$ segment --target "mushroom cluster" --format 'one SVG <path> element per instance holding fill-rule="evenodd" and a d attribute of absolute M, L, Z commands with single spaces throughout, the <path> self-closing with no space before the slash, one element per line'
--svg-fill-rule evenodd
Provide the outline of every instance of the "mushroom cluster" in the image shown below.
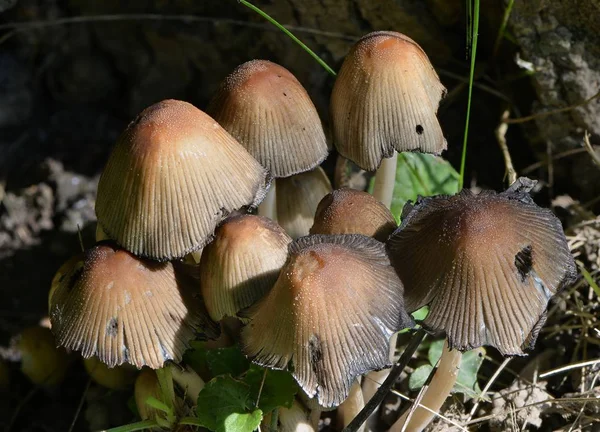
<path fill-rule="evenodd" d="M 99 181 L 97 201 L 98 243 L 62 266 L 53 282 L 49 302 L 52 329 L 58 344 L 113 367 L 126 364 L 160 370 L 168 362 L 180 362 L 192 339 L 217 339 L 221 330 L 227 330 L 246 356 L 259 366 L 290 371 L 312 409 L 332 409 L 341 405 L 351 392 L 360 393 L 360 376 L 391 366 L 395 343 L 394 334 L 415 324 L 409 314 L 427 304 L 431 310 L 423 325 L 428 331 L 445 333 L 450 348 L 465 350 L 484 345 L 496 346 L 502 354 L 517 355 L 534 344 L 549 299 L 574 276 L 575 269 L 559 222 L 551 213 L 536 206 L 528 195 L 530 183 L 523 179 L 505 192 L 422 198 L 406 207 L 399 228 L 390 210 L 396 151 L 420 151 L 438 154 L 447 146 L 435 113 L 445 90 L 424 52 L 411 38 L 396 32 L 374 32 L 359 40 L 345 59 L 331 96 L 331 120 L 336 150 L 364 169 L 378 170 L 374 195 L 351 189 L 334 190 L 320 165 L 330 152 L 321 121 L 306 91 L 292 73 L 271 61 L 253 60 L 238 67 L 222 84 L 205 112 L 184 101 L 166 100 L 145 109 L 119 137 Z M 157 382 L 147 371 L 138 381 Z M 232 329 L 226 319 L 239 319 L 238 327 Z"/>

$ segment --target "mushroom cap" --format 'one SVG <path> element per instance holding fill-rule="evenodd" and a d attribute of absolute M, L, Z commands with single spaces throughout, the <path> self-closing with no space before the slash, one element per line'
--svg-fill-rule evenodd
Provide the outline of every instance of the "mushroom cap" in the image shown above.
<path fill-rule="evenodd" d="M 242 350 L 256 363 L 270 368 L 285 369 L 291 361 L 293 375 L 308 397 L 315 397 L 321 406 L 327 408 L 339 405 L 347 396 L 356 377 L 372 370 L 378 370 L 389 366 L 389 339 L 397 331 L 413 323 L 404 308 L 401 283 L 390 264 L 383 244 L 369 237 L 358 235 L 340 235 L 334 236 L 316 235 L 300 238 L 290 245 L 288 260 L 272 290 L 256 304 L 244 311 L 250 322 L 241 332 Z"/>
<path fill-rule="evenodd" d="M 307 92 L 293 74 L 280 65 L 264 60 L 252 60 L 237 67 L 223 82 L 206 110 L 253 155 L 276 178 L 286 177 L 312 169 L 320 164 L 327 156 L 329 151 L 322 125 L 318 113 Z"/>
<path fill-rule="evenodd" d="M 426 54 L 416 42 L 401 33 L 386 31 L 368 33 L 357 42 L 346 57 L 334 84 L 330 106 L 335 145 L 339 152 L 365 170 L 372 171 L 379 167 L 382 159 L 392 156 L 394 151 L 416 151 L 439 154 L 447 147 L 436 114 L 439 103 L 446 91 Z"/>
<path fill-rule="evenodd" d="M 219 327 L 209 319 L 201 303 L 192 294 L 194 287 L 192 280 L 177 270 L 171 262 L 157 262 L 139 258 L 107 241 L 99 243 L 85 253 L 82 267 L 74 277 L 64 279 L 52 295 L 50 311 L 52 326 L 58 344 L 72 350 L 79 351 L 85 359 L 95 355 L 110 368 L 127 362 L 137 367 L 148 366 L 154 369 L 160 368 L 168 360 L 179 361 L 195 334 L 195 330 L 203 331 L 208 337 L 217 337 Z"/>
<path fill-rule="evenodd" d="M 277 179 L 276 188 L 276 195 L 277 217 L 279 223 L 291 237 L 295 239 L 309 234 L 309 230 L 313 223 L 315 212 L 320 201 L 324 196 L 332 191 L 332 186 L 327 176 L 321 167 L 317 167 L 316 169 L 287 178 L 283 179 Z"/>
<path fill-rule="evenodd" d="M 392 214 L 388 208 L 370 194 L 350 188 L 343 188 L 335 190 L 324 197 L 318 205 L 314 219 L 314 223 L 309 234 L 350 234 L 354 233 L 369 236 L 384 243 L 391 233 L 397 228 L 397 224 Z"/>
<path fill-rule="evenodd" d="M 264 197 L 268 184 L 267 174 L 264 168 L 246 152 L 244 148 L 210 117 L 189 103 L 172 100 L 166 100 L 153 105 L 142 112 L 127 128 L 118 140 L 99 181 L 96 212 L 101 229 L 111 238 L 134 254 L 159 260 L 176 259 L 201 248 L 210 241 L 215 228 L 230 212 L 244 206 L 256 206 Z"/>
<path fill-rule="evenodd" d="M 543 321 L 549 299 L 574 278 L 576 271 L 560 222 L 549 210 L 538 207 L 528 194 L 528 187 L 522 187 L 529 179 L 520 179 L 515 186 L 500 194 L 487 190 L 477 195 L 465 189 L 456 196 L 441 196 L 418 199 L 414 206 L 409 205 L 403 215 L 403 222 L 386 243 L 391 261 L 404 285 L 407 310 L 412 311 L 429 304 L 429 313 L 423 324 L 433 330 L 446 332 L 450 348 L 468 350 L 485 345 L 495 346 L 503 355 L 522 355 L 524 350 L 533 345 Z"/>
<path fill-rule="evenodd" d="M 288 245 L 292 240 L 278 224 L 265 217 L 250 215 L 239 215 L 227 219 L 215 232 L 215 239 L 204 249 L 200 263 L 200 284 L 206 307 L 212 319 L 218 321 L 227 316 L 236 316 L 239 311 L 251 305 L 272 288 L 287 257 Z"/>

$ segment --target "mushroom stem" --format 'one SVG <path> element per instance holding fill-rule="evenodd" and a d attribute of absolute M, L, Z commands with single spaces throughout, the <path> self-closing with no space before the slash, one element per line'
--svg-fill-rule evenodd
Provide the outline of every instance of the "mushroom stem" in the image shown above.
<path fill-rule="evenodd" d="M 315 431 L 319 431 L 319 421 L 321 416 L 322 410 L 317 408 L 310 410 L 309 419 L 309 423 Z"/>
<path fill-rule="evenodd" d="M 100 224 L 97 224 L 95 237 L 96 241 L 97 242 L 110 239 L 109 237 L 104 231 L 101 227 Z"/>
<path fill-rule="evenodd" d="M 353 385 L 347 398 L 337 409 L 337 423 L 345 428 L 351 421 L 361 410 L 364 406 L 363 392 L 362 392 L 360 384 L 360 378 L 358 378 Z M 364 431 L 364 425 L 358 429 L 358 432 Z"/>
<path fill-rule="evenodd" d="M 457 350 L 449 350 L 448 345 L 446 340 L 437 368 L 432 371 L 433 376 L 429 385 L 425 390 L 419 406 L 415 409 L 411 409 L 404 413 L 390 428 L 390 432 L 399 432 L 403 431 L 418 432 L 422 431 L 430 423 L 434 416 L 440 409 L 453 388 L 459 373 L 462 357 L 462 353 Z M 422 407 L 428 407 L 429 410 Z"/>
<path fill-rule="evenodd" d="M 395 182 L 398 153 L 395 150 L 391 157 L 383 159 L 380 166 L 377 170 L 375 180 L 373 192 L 373 196 L 381 202 L 388 208 L 390 208 L 392 200 Z"/>
<path fill-rule="evenodd" d="M 258 215 L 261 216 L 267 217 L 274 221 L 277 221 L 276 192 L 276 179 L 273 179 L 271 183 L 270 187 L 264 199 L 258 208 Z"/>
<path fill-rule="evenodd" d="M 177 383 L 177 385 L 185 391 L 185 395 L 188 400 L 195 405 L 197 402 L 199 393 L 204 387 L 205 383 L 199 375 L 189 367 L 182 369 L 172 363 L 169 367 L 171 371 L 173 380 Z"/>

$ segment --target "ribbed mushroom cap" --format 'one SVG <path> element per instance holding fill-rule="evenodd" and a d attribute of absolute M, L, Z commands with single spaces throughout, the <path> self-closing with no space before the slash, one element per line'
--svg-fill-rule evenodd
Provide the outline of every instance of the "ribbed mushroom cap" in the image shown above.
<path fill-rule="evenodd" d="M 575 265 L 567 244 L 560 221 L 548 210 L 538 207 L 527 193 L 533 183 L 528 179 L 519 179 L 510 189 L 502 193 L 487 191 L 475 195 L 466 189 L 454 197 L 442 196 L 420 199 L 404 213 L 402 224 L 387 243 L 392 262 L 405 286 L 405 300 L 409 312 L 428 304 L 430 309 L 424 324 L 431 329 L 446 332 L 451 348 L 466 350 L 485 345 L 495 346 L 503 355 L 522 355 L 524 350 L 533 345 L 543 321 L 549 299 L 575 276 Z"/>
<path fill-rule="evenodd" d="M 214 240 L 204 249 L 200 264 L 200 284 L 206 307 L 212 319 L 218 321 L 227 316 L 236 316 L 240 310 L 251 305 L 272 288 L 287 257 L 288 245 L 292 240 L 279 225 L 268 218 L 250 215 L 240 215 L 227 219 L 216 231 Z"/>
<path fill-rule="evenodd" d="M 293 74 L 280 65 L 264 60 L 252 60 L 239 66 L 225 79 L 206 110 L 249 151 L 275 178 L 286 177 L 309 170 L 320 164 L 327 157 L 328 148 L 321 122 L 316 109 L 306 91 Z"/>
<path fill-rule="evenodd" d="M 376 239 L 380 241 L 385 242 L 389 236 L 397 227 L 396 221 L 388 208 L 368 193 L 348 188 L 343 188 L 334 191 L 324 197 L 319 204 L 315 214 L 313 227 L 309 230 L 311 234 L 362 234 Z"/>
<path fill-rule="evenodd" d="M 293 375 L 308 397 L 315 397 L 320 405 L 326 408 L 339 405 L 347 396 L 356 376 L 389 366 L 389 340 L 393 333 L 413 323 L 404 308 L 401 282 L 390 265 L 383 244 L 369 237 L 358 235 L 344 235 L 332 236 L 316 235 L 301 238 L 290 245 L 290 255 L 273 289 L 259 302 L 245 311 L 251 322 L 241 331 L 242 350 L 258 364 L 277 369 L 285 369 L 291 361 Z"/>
<path fill-rule="evenodd" d="M 263 199 L 267 186 L 266 171 L 245 149 L 210 117 L 189 103 L 167 99 L 147 108 L 128 127 L 119 139 L 99 180 L 96 212 L 101 229 L 112 239 L 136 255 L 161 260 L 179 258 L 202 247 L 209 242 L 217 224 L 233 210 L 246 206 L 255 206 Z"/>
<path fill-rule="evenodd" d="M 277 218 L 279 223 L 293 239 L 307 235 L 314 220 L 314 215 L 318 205 L 322 198 L 333 190 L 330 182 L 322 168 L 317 167 L 317 169 L 296 175 L 292 177 L 277 180 L 276 196 Z"/>
<path fill-rule="evenodd" d="M 439 102 L 446 92 L 426 54 L 416 42 L 401 33 L 386 31 L 367 34 L 356 43 L 347 56 L 336 79 L 332 93 L 330 107 L 335 144 L 340 154 L 351 160 L 363 169 L 371 171 L 379 167 L 382 159 L 393 155 L 394 151 L 417 151 L 439 154 L 446 148 L 446 142 L 436 116 Z"/>
<path fill-rule="evenodd" d="M 179 361 L 197 329 L 210 337 L 218 335 L 218 327 L 207 316 L 202 304 L 191 293 L 195 286 L 169 262 L 160 263 L 139 258 L 109 242 L 101 242 L 85 253 L 83 265 L 75 277 L 65 279 L 57 288 L 51 300 L 50 316 L 58 345 L 80 352 L 84 358 L 96 356 L 110 368 L 127 362 L 139 368 L 145 365 L 155 369 L 162 367 L 166 360 Z"/>

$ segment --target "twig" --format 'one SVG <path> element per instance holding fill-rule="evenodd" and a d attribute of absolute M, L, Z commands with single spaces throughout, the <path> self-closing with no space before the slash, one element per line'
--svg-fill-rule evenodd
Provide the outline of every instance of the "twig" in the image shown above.
<path fill-rule="evenodd" d="M 469 414 L 469 416 L 466 422 L 468 423 L 472 418 L 475 413 L 476 412 L 482 398 L 488 391 L 497 378 L 511 360 L 511 358 L 506 358 L 496 371 L 488 381 L 486 385 L 478 397 L 476 402 L 473 406 Z"/>
<path fill-rule="evenodd" d="M 68 432 L 72 432 L 74 429 L 77 420 L 79 416 L 85 400 L 85 397 L 89 389 L 92 380 L 91 377 L 88 380 L 84 389 L 77 408 L 73 419 L 69 428 Z"/>
<path fill-rule="evenodd" d="M 508 118 L 504 120 L 505 123 L 514 124 L 520 123 L 524 123 L 529 121 L 559 113 L 570 111 L 574 109 L 585 105 L 591 102 L 600 96 L 600 91 L 588 99 L 576 104 L 561 108 L 538 113 L 531 115 L 523 117 L 517 118 Z"/>
<path fill-rule="evenodd" d="M 380 404 L 399 377 L 423 339 L 426 334 L 424 330 L 420 328 L 413 336 L 398 361 L 391 370 L 389 375 L 366 405 L 342 432 L 356 432 L 368 418 L 371 414 Z"/>
<path fill-rule="evenodd" d="M 600 155 L 595 151 L 590 142 L 589 139 L 590 136 L 587 130 L 586 130 L 583 137 L 584 145 L 585 150 L 588 152 L 595 164 L 599 167 L 600 167 Z"/>
<path fill-rule="evenodd" d="M 553 156 L 553 161 L 554 161 L 570 156 L 586 152 L 586 148 L 577 148 L 575 149 L 571 149 L 557 154 Z M 549 162 L 546 160 L 542 161 L 539 161 L 535 163 L 528 166 L 521 170 L 521 173 L 524 175 L 530 173 L 536 169 L 548 164 Z"/>
<path fill-rule="evenodd" d="M 547 377 L 574 369 L 581 368 L 598 364 L 600 364 L 600 359 L 594 360 L 572 364 L 559 368 L 545 372 L 539 375 L 539 378 L 542 379 Z"/>
<path fill-rule="evenodd" d="M 514 168 L 509 150 L 507 144 L 505 136 L 508 128 L 508 124 L 504 121 L 509 118 L 508 117 L 510 113 L 509 110 L 505 110 L 502 115 L 501 122 L 495 131 L 496 138 L 501 149 L 504 159 L 506 169 L 506 173 L 508 180 L 509 185 L 513 184 L 517 179 L 517 174 Z"/>
<path fill-rule="evenodd" d="M 11 22 L 0 25 L 0 30 L 27 31 L 44 28 L 73 24 L 95 23 L 125 21 L 174 21 L 188 23 L 204 23 L 217 25 L 222 24 L 239 26 L 264 30 L 275 31 L 276 29 L 269 25 L 261 23 L 255 23 L 246 21 L 227 18 L 217 18 L 192 15 L 162 14 L 143 13 L 141 14 L 114 14 L 83 16 L 66 17 L 53 20 L 20 22 Z M 351 42 L 355 42 L 359 37 L 304 27 L 291 25 L 284 25 L 285 28 L 296 32 L 344 40 Z"/>

